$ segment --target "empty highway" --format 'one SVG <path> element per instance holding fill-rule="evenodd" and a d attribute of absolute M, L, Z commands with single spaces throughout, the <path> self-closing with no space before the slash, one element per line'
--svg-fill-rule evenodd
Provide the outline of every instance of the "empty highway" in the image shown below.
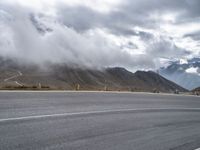
<path fill-rule="evenodd" d="M 88 92 L 0 92 L 0 150 L 195 150 L 200 148 L 200 97 L 175 95 L 152 94 L 136 93 L 120 93 Z"/>

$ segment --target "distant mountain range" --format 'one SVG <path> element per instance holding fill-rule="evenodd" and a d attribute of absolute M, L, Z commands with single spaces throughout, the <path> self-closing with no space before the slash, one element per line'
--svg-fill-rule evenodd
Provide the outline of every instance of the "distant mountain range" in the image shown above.
<path fill-rule="evenodd" d="M 61 89 L 72 90 L 76 89 L 85 90 L 113 90 L 136 91 L 147 91 L 151 92 L 155 91 L 168 92 L 173 92 L 177 90 L 183 92 L 188 91 L 180 86 L 151 71 L 147 72 L 142 71 L 138 71 L 135 73 L 130 72 L 123 68 L 115 67 L 117 68 L 106 68 L 101 70 L 93 69 L 79 68 L 75 68 L 69 67 L 65 65 L 53 65 L 46 68 L 40 69 L 36 66 L 29 66 L 17 65 L 11 61 L 0 59 L 0 87 L 3 89 L 28 88 L 42 88 Z"/>
<path fill-rule="evenodd" d="M 171 63 L 168 67 L 160 69 L 160 74 L 166 78 L 180 85 L 185 88 L 190 90 L 194 89 L 198 87 L 200 87 L 200 58 L 192 58 L 194 59 L 187 60 L 183 60 L 172 62 Z"/>

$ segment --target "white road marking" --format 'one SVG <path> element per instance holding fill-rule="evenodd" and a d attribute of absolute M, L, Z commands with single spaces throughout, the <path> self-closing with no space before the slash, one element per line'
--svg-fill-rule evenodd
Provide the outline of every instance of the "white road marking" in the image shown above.
<path fill-rule="evenodd" d="M 65 117 L 69 116 L 82 115 L 89 115 L 96 114 L 113 113 L 118 113 L 123 112 L 125 113 L 137 111 L 200 111 L 200 108 L 143 108 L 139 109 L 124 109 L 108 110 L 96 111 L 80 112 L 76 112 L 57 114 L 42 115 L 30 116 L 20 117 L 12 118 L 0 119 L 0 123 L 10 121 L 15 121 L 35 119 L 39 119 L 51 117 L 60 117 L 65 116 Z"/>
<path fill-rule="evenodd" d="M 200 148 L 196 149 L 194 150 L 200 150 Z"/>

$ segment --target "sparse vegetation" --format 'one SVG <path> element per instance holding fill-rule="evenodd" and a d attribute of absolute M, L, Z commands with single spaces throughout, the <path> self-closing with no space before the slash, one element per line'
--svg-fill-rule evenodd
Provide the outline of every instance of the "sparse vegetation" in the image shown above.
<path fill-rule="evenodd" d="M 52 88 L 50 86 L 42 85 L 41 88 L 38 87 L 34 85 L 32 86 L 22 85 L 24 86 L 14 86 L 9 85 L 5 86 L 1 88 L 0 89 L 3 90 L 51 90 Z"/>

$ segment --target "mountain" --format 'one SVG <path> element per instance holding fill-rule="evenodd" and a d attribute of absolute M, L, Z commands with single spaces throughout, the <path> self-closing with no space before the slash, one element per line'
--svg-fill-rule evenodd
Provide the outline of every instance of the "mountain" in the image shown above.
<path fill-rule="evenodd" d="M 160 70 L 160 74 L 166 78 L 178 84 L 187 89 L 191 90 L 195 88 L 200 86 L 200 58 L 192 58 L 194 59 L 186 60 L 183 61 L 183 60 L 172 62 L 169 66 L 165 68 L 161 68 Z"/>
<path fill-rule="evenodd" d="M 100 70 L 95 69 L 77 68 L 69 67 L 65 65 L 52 65 L 47 68 L 42 69 L 36 66 L 30 66 L 16 65 L 16 63 L 11 64 L 11 61 L 1 60 L 0 63 L 0 87 L 3 89 L 17 89 L 21 88 L 34 89 L 40 88 L 60 89 L 75 90 L 73 89 L 79 88 L 83 90 L 113 90 L 136 91 L 151 91 L 158 90 L 162 92 L 173 92 L 176 90 L 183 92 L 187 91 L 185 89 L 155 73 L 150 71 L 149 72 L 139 71 L 135 73 L 130 72 L 123 68 L 115 67 L 117 68 L 107 68 Z"/>

